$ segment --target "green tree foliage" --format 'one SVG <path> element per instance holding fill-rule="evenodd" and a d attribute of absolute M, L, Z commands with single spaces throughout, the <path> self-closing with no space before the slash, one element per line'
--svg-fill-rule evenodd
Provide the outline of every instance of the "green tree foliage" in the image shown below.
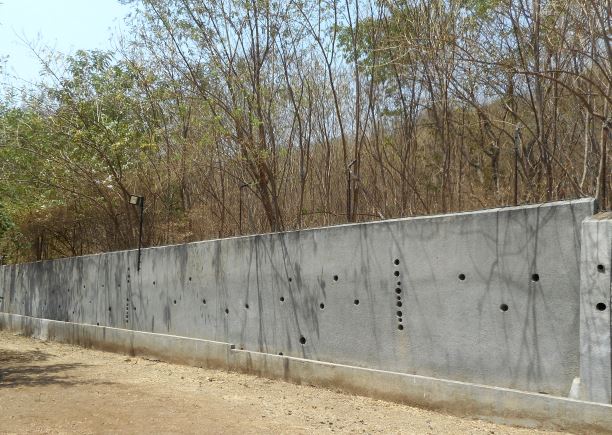
<path fill-rule="evenodd" d="M 66 59 L 67 73 L 64 77 L 55 76 L 53 85 L 41 85 L 36 95 L 30 97 L 19 107 L 6 108 L 0 115 L 0 160 L 2 164 L 2 181 L 0 188 L 10 219 L 25 222 L 20 228 L 30 238 L 39 239 L 55 233 L 80 231 L 75 225 L 84 217 L 93 214 L 106 215 L 113 224 L 103 232 L 114 232 L 115 246 L 128 246 L 133 235 L 121 222 L 120 217 L 131 212 L 122 205 L 130 193 L 130 173 L 139 169 L 143 157 L 141 148 L 150 142 L 151 133 L 143 120 L 143 109 L 135 85 L 135 76 L 126 65 L 114 61 L 109 53 L 82 51 Z M 62 254 L 80 254 L 80 246 L 64 240 L 63 246 L 55 247 Z M 100 229 L 90 220 L 88 231 L 95 232 Z M 28 257 L 31 253 L 21 253 L 18 258 Z M 37 257 L 42 257 L 44 252 L 36 252 Z"/>

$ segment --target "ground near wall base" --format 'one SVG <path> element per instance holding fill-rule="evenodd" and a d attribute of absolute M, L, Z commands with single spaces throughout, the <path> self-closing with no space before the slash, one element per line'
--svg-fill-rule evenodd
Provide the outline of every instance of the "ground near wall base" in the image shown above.
<path fill-rule="evenodd" d="M 521 426 L 589 432 L 595 431 L 612 433 L 612 405 L 601 404 L 489 386 L 357 367 L 235 349 L 231 344 L 176 336 L 49 320 L 5 313 L 0 313 L 0 329 L 9 330 L 37 338 L 126 354 L 153 357 L 173 363 L 233 370 L 296 383 L 306 383 L 317 386 L 340 389 L 347 392 L 484 420 Z"/>

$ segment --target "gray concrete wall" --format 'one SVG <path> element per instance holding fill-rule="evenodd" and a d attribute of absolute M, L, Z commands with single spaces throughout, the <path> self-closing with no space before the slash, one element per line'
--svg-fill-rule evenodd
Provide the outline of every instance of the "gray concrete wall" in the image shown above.
<path fill-rule="evenodd" d="M 612 403 L 612 317 L 610 313 L 610 306 L 612 299 L 611 269 L 612 265 L 612 212 L 606 212 L 587 219 L 582 223 L 581 268 L 580 358 L 580 391 L 582 399 L 604 403 Z"/>
<path fill-rule="evenodd" d="M 136 250 L 5 267 L 0 270 L 0 311 L 34 317 L 190 337 L 229 343 L 240 349 L 455 380 L 565 396 L 579 371 L 580 345 L 580 254 L 581 222 L 594 213 L 593 199 L 429 217 L 405 219 L 203 242 L 143 250 L 141 273 L 136 272 Z"/>

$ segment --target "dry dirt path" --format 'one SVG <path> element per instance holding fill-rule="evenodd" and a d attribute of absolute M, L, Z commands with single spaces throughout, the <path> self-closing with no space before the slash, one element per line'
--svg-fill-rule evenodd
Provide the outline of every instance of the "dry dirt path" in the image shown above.
<path fill-rule="evenodd" d="M 533 431 L 454 417 L 410 407 L 308 386 L 301 386 L 234 373 L 174 365 L 22 337 L 5 331 L 0 331 L 0 433 L 292 433 L 402 433 L 425 434 L 504 434 L 533 433 Z"/>

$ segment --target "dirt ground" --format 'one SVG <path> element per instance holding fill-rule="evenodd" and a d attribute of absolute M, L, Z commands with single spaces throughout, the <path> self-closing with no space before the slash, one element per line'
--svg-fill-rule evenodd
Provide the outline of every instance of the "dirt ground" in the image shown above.
<path fill-rule="evenodd" d="M 454 417 L 410 407 L 308 386 L 301 386 L 240 374 L 168 364 L 153 360 L 130 357 L 28 338 L 0 330 L 0 433 L 293 433 L 333 432 L 346 433 L 479 434 L 508 434 L 529 433 L 533 431 Z"/>

